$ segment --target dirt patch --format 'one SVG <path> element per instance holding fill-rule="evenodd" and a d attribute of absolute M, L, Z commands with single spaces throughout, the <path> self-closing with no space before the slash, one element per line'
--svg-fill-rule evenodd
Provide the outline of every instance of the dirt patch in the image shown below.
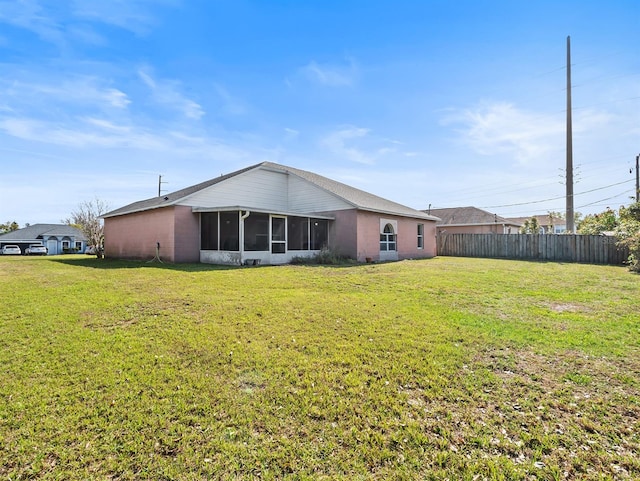
<path fill-rule="evenodd" d="M 579 312 L 584 311 L 583 307 L 576 304 L 568 303 L 552 303 L 548 305 L 550 310 L 556 312 L 560 313 L 567 312 Z"/>

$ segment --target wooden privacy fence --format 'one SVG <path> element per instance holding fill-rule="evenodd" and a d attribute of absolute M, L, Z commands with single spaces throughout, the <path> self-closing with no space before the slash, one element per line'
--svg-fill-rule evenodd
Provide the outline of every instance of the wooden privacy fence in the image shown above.
<path fill-rule="evenodd" d="M 628 249 L 617 245 L 617 239 L 612 236 L 549 234 L 438 234 L 437 239 L 437 255 L 448 256 L 517 259 L 538 260 L 620 265 L 626 262 L 629 255 Z"/>

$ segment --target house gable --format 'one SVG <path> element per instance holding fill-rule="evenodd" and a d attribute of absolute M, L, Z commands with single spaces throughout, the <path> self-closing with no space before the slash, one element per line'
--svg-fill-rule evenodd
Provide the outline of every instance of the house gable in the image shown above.
<path fill-rule="evenodd" d="M 301 213 L 308 212 L 325 212 L 352 209 L 354 206 L 344 200 L 309 182 L 294 175 L 288 175 L 288 182 L 289 192 L 288 207 L 288 211 Z"/>
<path fill-rule="evenodd" d="M 353 206 L 339 197 L 297 176 L 281 170 L 275 170 L 259 166 L 258 168 L 245 172 L 203 189 L 178 202 L 179 205 L 188 205 L 197 210 L 225 206 L 237 206 L 277 212 L 285 212 L 305 214 L 353 208 Z"/>
<path fill-rule="evenodd" d="M 207 187 L 180 201 L 179 205 L 186 205 L 197 208 L 202 208 L 228 206 L 241 206 L 247 208 L 258 208 L 277 211 L 285 211 L 287 207 L 287 179 L 285 175 L 259 169 L 255 169 L 230 178 L 211 186 Z"/>

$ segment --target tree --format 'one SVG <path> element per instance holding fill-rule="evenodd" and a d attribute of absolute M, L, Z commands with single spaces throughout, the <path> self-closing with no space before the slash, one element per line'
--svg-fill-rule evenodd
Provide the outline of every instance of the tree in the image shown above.
<path fill-rule="evenodd" d="M 17 222 L 13 221 L 9 221 L 3 224 L 0 224 L 0 234 L 1 234 L 14 231 L 19 229 L 19 225 Z"/>
<path fill-rule="evenodd" d="M 548 211 L 549 223 L 547 227 L 547 233 L 550 234 L 554 234 L 555 232 L 555 226 L 558 222 L 559 221 L 564 221 L 565 217 L 563 213 L 555 211 Z"/>
<path fill-rule="evenodd" d="M 522 234 L 538 234 L 540 231 L 540 226 L 537 217 L 532 217 L 527 219 L 520 228 L 519 232 Z"/>
<path fill-rule="evenodd" d="M 618 243 L 629 248 L 630 255 L 628 259 L 629 265 L 629 269 L 634 272 L 640 272 L 640 202 L 636 202 L 628 207 L 621 207 L 619 213 L 619 224 L 615 231 L 616 235 L 619 239 Z"/>
<path fill-rule="evenodd" d="M 607 232 L 612 232 L 618 240 L 618 244 L 629 248 L 629 254 L 628 262 L 630 270 L 636 272 L 640 272 L 640 203 L 636 202 L 627 207 L 621 206 L 618 211 L 607 208 L 604 212 L 597 214 L 587 215 L 579 225 L 578 230 L 578 234 L 585 234 L 598 235 Z"/>
<path fill-rule="evenodd" d="M 586 216 L 578 225 L 577 232 L 584 235 L 598 235 L 607 232 L 612 232 L 619 226 L 619 219 L 615 210 L 608 208 L 604 212 L 597 214 L 591 214 Z"/>
<path fill-rule="evenodd" d="M 71 217 L 64 220 L 65 224 L 76 226 L 82 231 L 90 246 L 94 247 L 97 258 L 102 258 L 103 254 L 104 230 L 101 216 L 109 210 L 108 203 L 96 198 L 92 201 L 86 201 L 81 203 L 76 210 L 71 213 Z"/>

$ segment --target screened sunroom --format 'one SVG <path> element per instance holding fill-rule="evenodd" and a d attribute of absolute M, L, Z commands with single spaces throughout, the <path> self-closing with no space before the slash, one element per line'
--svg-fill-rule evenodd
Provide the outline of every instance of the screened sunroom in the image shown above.
<path fill-rule="evenodd" d="M 329 246 L 329 231 L 331 218 L 320 216 L 303 216 L 296 214 L 275 213 L 235 208 L 237 209 L 200 210 L 200 260 L 205 263 L 226 264 L 282 264 L 290 262 L 294 257 L 310 257 Z"/>

